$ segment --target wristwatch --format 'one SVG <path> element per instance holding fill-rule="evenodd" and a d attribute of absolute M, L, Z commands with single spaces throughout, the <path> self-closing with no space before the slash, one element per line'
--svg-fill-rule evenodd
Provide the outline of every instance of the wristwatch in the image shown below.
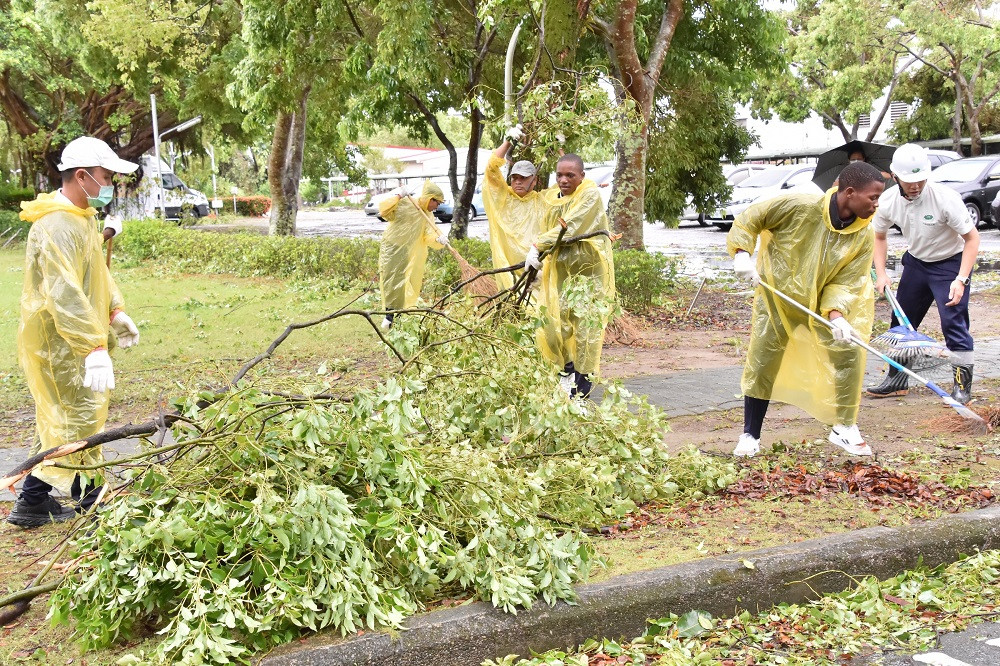
<path fill-rule="evenodd" d="M 961 283 L 965 286 L 969 286 L 971 282 L 971 276 L 965 277 L 960 276 L 962 275 L 958 275 L 955 280 Z"/>

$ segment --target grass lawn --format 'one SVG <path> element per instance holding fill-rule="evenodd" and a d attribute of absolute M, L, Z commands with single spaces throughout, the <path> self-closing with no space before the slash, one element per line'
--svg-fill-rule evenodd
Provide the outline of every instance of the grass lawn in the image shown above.
<path fill-rule="evenodd" d="M 291 323 L 311 320 L 334 311 L 354 297 L 319 280 L 297 281 L 274 278 L 241 278 L 229 276 L 181 274 L 150 263 L 129 267 L 113 264 L 113 273 L 126 301 L 126 309 L 141 331 L 139 346 L 113 352 L 116 380 L 109 424 L 148 417 L 160 402 L 198 388 L 225 384 L 247 360 L 259 354 Z M 259 367 L 261 373 L 277 367 L 286 373 L 308 375 L 324 374 L 321 379 L 356 383 L 358 373 L 378 370 L 386 357 L 376 348 L 377 339 L 363 318 L 342 318 L 291 335 L 277 350 L 275 358 Z M 0 447 L 22 446 L 30 440 L 33 406 L 16 359 L 16 334 L 23 277 L 23 246 L 0 251 L 0 414 L 5 415 L 0 426 Z"/>

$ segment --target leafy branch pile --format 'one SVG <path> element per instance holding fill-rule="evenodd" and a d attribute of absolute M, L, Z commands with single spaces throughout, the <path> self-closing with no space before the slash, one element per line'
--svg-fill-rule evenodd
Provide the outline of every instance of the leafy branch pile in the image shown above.
<path fill-rule="evenodd" d="M 572 584 L 588 576 L 593 551 L 578 527 L 602 525 L 648 499 L 684 498 L 716 491 L 736 479 L 733 465 L 693 452 L 670 458 L 662 446 L 665 416 L 640 398 L 612 385 L 599 405 L 570 401 L 535 349 L 532 324 L 476 319 L 460 307 L 445 313 L 429 311 L 399 316 L 387 339 L 401 371 L 376 387 L 345 395 L 318 394 L 324 387 L 293 385 L 262 372 L 222 398 L 204 393 L 179 402 L 181 418 L 172 426 L 177 443 L 160 448 L 158 461 L 139 468 L 127 488 L 107 503 L 92 529 L 73 544 L 81 563 L 53 596 L 51 615 L 60 622 L 72 618 L 84 647 L 94 648 L 153 629 L 165 639 L 135 658 L 143 663 L 225 663 L 240 660 L 313 629 L 334 628 L 345 634 L 365 627 L 396 626 L 430 600 L 470 594 L 513 612 L 540 597 L 549 603 L 574 597 Z"/>
<path fill-rule="evenodd" d="M 920 568 L 881 582 L 872 577 L 861 580 L 855 588 L 802 605 L 781 605 L 754 616 L 748 612 L 724 620 L 696 611 L 651 621 L 645 635 L 629 644 L 591 639 L 574 654 L 554 650 L 527 661 L 511 657 L 485 663 L 489 666 L 583 666 L 598 664 L 643 664 L 724 665 L 812 664 L 816 666 L 841 664 L 847 656 L 862 655 L 878 650 L 922 650 L 936 644 L 941 632 L 962 630 L 974 621 L 998 614 L 997 598 L 1000 593 L 1000 551 L 993 550 L 933 569 Z"/>

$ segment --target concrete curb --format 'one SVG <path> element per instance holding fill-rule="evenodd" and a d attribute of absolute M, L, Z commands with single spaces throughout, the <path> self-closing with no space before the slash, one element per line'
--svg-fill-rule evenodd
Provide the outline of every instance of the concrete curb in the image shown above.
<path fill-rule="evenodd" d="M 692 562 L 619 577 L 600 583 L 580 586 L 578 605 L 558 604 L 552 608 L 539 601 L 532 610 L 511 616 L 481 601 L 458 608 L 431 612 L 406 621 L 407 630 L 394 636 L 378 631 L 343 640 L 322 635 L 277 650 L 260 662 L 266 666 L 400 666 L 433 664 L 437 666 L 478 666 L 484 659 L 576 646 L 591 637 L 630 638 L 643 634 L 647 619 L 696 609 L 726 617 L 738 609 L 759 610 L 780 603 L 796 603 L 850 587 L 853 578 L 872 575 L 885 579 L 922 563 L 933 566 L 957 560 L 960 555 L 1000 548 L 1000 506 L 900 528 L 870 528 L 787 545 Z M 740 560 L 752 561 L 754 569 L 746 568 Z"/>

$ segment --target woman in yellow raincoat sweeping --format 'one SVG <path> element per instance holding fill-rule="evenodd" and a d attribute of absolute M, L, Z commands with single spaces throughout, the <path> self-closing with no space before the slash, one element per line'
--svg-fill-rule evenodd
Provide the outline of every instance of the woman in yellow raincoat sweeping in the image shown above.
<path fill-rule="evenodd" d="M 420 295 L 428 248 L 440 249 L 447 245 L 447 237 L 435 226 L 431 214 L 444 200 L 444 194 L 440 187 L 428 180 L 424 182 L 421 193 L 415 202 L 412 197 L 402 194 L 386 199 L 379 207 L 379 215 L 388 222 L 381 240 L 379 259 L 379 272 L 383 309 L 388 312 L 382 324 L 385 329 L 390 327 L 394 317 L 392 311 L 408 308 L 415 305 Z"/>
<path fill-rule="evenodd" d="M 752 456 L 759 452 L 762 423 L 771 398 L 797 406 L 832 428 L 828 440 L 853 455 L 873 454 L 856 425 L 865 365 L 865 352 L 850 341 L 854 335 L 866 341 L 870 335 L 874 316 L 874 291 L 870 276 L 875 239 L 870 224 L 884 186 L 880 171 L 867 163 L 850 164 L 841 172 L 839 186 L 822 195 L 796 194 L 780 196 L 750 207 L 736 219 L 726 241 L 737 275 L 757 286 L 762 280 L 831 322 L 825 327 L 758 285 L 754 300 L 751 337 L 742 379 L 745 408 L 744 430 L 733 453 L 737 456 Z M 756 267 L 750 256 L 760 240 Z"/>
<path fill-rule="evenodd" d="M 62 188 L 50 194 L 40 194 L 34 201 L 22 203 L 21 218 L 33 224 L 27 238 L 24 285 L 20 305 L 20 321 L 17 338 L 19 363 L 23 368 L 36 411 L 36 439 L 31 454 L 92 436 L 103 429 L 108 413 L 108 392 L 116 386 L 109 351 L 115 344 L 125 347 L 137 344 L 139 335 L 134 322 L 122 311 L 123 301 L 105 262 L 94 209 L 108 204 L 113 196 L 112 173 L 132 173 L 139 165 L 119 159 L 107 144 L 95 138 L 82 137 L 67 144 L 61 156 Z M 84 511 L 97 499 L 100 488 L 82 483 L 76 471 L 46 465 L 27 476 L 7 521 L 27 528 L 71 519 L 77 510 L 62 505 L 48 494 L 55 487 L 79 501 L 78 509 Z M 66 464 L 78 465 L 96 464 L 102 460 L 100 446 L 59 459 Z"/>
<path fill-rule="evenodd" d="M 614 264 L 610 238 L 605 235 L 598 235 L 585 240 L 557 247 L 545 260 L 539 290 L 539 304 L 545 308 L 545 325 L 538 333 L 538 344 L 543 356 L 563 371 L 562 385 L 573 395 L 588 396 L 592 388 L 592 377 L 599 372 L 603 341 L 608 318 L 613 309 L 615 294 Z M 529 249 L 525 259 L 526 267 L 540 268 L 539 253 L 554 248 L 563 223 L 567 225 L 566 238 L 598 231 L 609 231 L 610 224 L 596 184 L 585 177 L 583 161 L 576 155 L 566 154 L 558 161 L 556 169 L 558 196 L 547 190 L 547 199 L 552 205 L 546 217 L 546 231 L 540 235 Z M 564 298 L 567 282 L 572 279 L 586 280 L 591 291 L 589 303 L 582 306 L 589 311 L 585 317 Z"/>

